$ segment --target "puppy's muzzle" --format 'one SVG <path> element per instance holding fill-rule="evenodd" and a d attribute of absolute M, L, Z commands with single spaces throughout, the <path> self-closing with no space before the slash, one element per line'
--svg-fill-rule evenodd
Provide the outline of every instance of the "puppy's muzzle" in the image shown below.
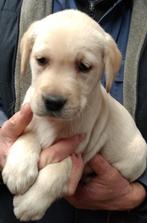
<path fill-rule="evenodd" d="M 61 96 L 49 95 L 45 97 L 43 97 L 43 102 L 44 100 L 45 107 L 48 112 L 53 114 L 57 112 L 60 112 L 63 108 L 66 103 L 67 99 Z"/>

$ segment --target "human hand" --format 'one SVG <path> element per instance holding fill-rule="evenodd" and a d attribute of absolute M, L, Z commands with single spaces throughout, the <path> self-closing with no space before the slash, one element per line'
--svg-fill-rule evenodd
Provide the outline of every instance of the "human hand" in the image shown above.
<path fill-rule="evenodd" d="M 7 121 L 3 124 L 2 128 L 0 128 L 0 168 L 3 168 L 4 164 L 5 164 L 6 158 L 10 148 L 12 145 L 16 140 L 23 132 L 27 126 L 30 122 L 32 118 L 32 112 L 28 104 L 22 106 L 21 110 L 15 114 Z"/>
<path fill-rule="evenodd" d="M 84 164 L 80 154 L 75 154 L 75 151 L 79 145 L 84 139 L 85 138 L 85 134 L 78 134 L 80 135 L 76 135 L 69 138 L 63 139 L 57 142 L 48 148 L 43 150 L 40 155 L 40 159 L 38 164 L 39 168 L 40 169 L 41 169 L 50 163 L 54 163 L 59 162 L 66 158 L 70 156 L 72 161 L 72 171 L 70 179 L 68 184 L 67 195 L 73 195 L 76 189 L 81 177 L 83 172 Z"/>
<path fill-rule="evenodd" d="M 87 184 L 80 183 L 74 195 L 66 198 L 71 204 L 77 208 L 83 209 L 102 210 L 129 210 L 134 208 L 140 205 L 143 201 L 145 199 L 146 193 L 143 186 L 138 183 L 129 183 L 126 179 L 122 177 L 120 173 L 113 167 L 100 155 L 96 155 L 89 163 L 90 166 L 97 175 L 91 179 Z"/>

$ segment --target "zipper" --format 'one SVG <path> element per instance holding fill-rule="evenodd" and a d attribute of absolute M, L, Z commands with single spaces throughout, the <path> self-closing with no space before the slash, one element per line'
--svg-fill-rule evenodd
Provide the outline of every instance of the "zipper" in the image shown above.
<path fill-rule="evenodd" d="M 89 14 L 94 20 L 95 18 L 95 7 L 100 3 L 104 1 L 105 0 L 88 0 L 89 7 L 88 5 L 89 10 Z M 103 19 L 105 17 L 117 6 L 121 1 L 122 3 L 122 0 L 118 0 L 113 4 L 114 5 L 107 10 L 109 11 L 105 11 L 107 12 L 96 22 L 100 23 Z"/>
<path fill-rule="evenodd" d="M 89 12 L 91 13 L 89 13 L 92 18 L 95 18 L 95 8 L 97 4 L 103 1 L 104 0 L 90 0 L 88 1 L 89 5 Z"/>

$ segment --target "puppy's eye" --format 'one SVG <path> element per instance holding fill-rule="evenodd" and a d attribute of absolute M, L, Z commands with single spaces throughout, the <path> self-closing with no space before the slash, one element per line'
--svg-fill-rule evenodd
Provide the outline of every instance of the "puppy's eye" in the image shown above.
<path fill-rule="evenodd" d="M 86 73 L 90 71 L 92 67 L 91 65 L 81 62 L 77 64 L 77 67 L 80 72 Z"/>
<path fill-rule="evenodd" d="M 39 57 L 41 58 L 36 58 L 37 63 L 41 66 L 43 66 L 47 64 L 49 62 L 47 58 L 43 57 Z"/>

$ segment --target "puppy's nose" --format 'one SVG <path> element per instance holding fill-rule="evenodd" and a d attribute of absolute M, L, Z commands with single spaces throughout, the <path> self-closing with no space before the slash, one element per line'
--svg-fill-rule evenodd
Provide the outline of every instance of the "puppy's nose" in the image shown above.
<path fill-rule="evenodd" d="M 63 97 L 59 96 L 50 95 L 47 97 L 43 97 L 46 108 L 48 111 L 55 112 L 60 111 L 63 107 L 67 100 Z"/>

